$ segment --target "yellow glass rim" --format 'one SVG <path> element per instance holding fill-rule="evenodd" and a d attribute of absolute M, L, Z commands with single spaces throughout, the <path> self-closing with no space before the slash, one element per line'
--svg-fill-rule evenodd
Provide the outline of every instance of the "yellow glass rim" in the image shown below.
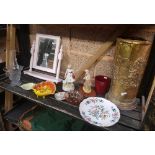
<path fill-rule="evenodd" d="M 122 42 L 132 44 L 143 44 L 150 45 L 152 43 L 150 41 L 144 40 L 138 40 L 134 39 L 136 40 L 132 39 L 128 39 L 118 38 L 117 39 L 118 42 Z"/>

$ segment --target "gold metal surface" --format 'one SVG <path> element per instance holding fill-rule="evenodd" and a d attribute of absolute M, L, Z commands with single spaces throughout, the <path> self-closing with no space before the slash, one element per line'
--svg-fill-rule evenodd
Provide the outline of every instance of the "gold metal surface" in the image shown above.
<path fill-rule="evenodd" d="M 147 62 L 150 51 L 151 43 L 147 41 L 124 39 L 118 38 L 117 41 L 116 46 L 116 50 L 114 60 L 113 77 L 110 90 L 107 96 L 109 100 L 110 100 L 117 105 L 120 109 L 125 110 L 130 110 L 135 108 L 136 107 L 135 103 L 136 97 L 141 80 L 143 76 L 143 75 Z"/>

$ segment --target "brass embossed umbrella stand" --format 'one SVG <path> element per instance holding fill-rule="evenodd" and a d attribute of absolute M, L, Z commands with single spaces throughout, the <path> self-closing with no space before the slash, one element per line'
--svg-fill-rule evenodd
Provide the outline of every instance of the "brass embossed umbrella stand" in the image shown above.
<path fill-rule="evenodd" d="M 124 39 L 118 38 L 117 41 L 116 46 L 116 50 L 114 59 L 113 76 L 111 85 L 108 95 L 107 93 L 107 98 L 117 105 L 121 110 L 131 110 L 135 108 L 136 108 L 136 98 L 141 80 L 143 76 L 144 72 L 146 66 L 150 51 L 151 43 L 147 41 L 139 40 Z"/>

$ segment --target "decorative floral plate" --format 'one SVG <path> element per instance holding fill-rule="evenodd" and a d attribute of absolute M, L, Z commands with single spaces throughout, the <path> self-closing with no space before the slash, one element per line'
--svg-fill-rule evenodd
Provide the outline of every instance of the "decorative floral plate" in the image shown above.
<path fill-rule="evenodd" d="M 99 97 L 90 97 L 88 98 L 83 100 L 80 104 L 79 109 L 80 113 L 84 120 L 85 120 L 91 124 L 102 127 L 107 127 L 111 126 L 115 124 L 119 121 L 120 117 L 120 112 L 116 105 L 109 101 L 103 98 Z"/>

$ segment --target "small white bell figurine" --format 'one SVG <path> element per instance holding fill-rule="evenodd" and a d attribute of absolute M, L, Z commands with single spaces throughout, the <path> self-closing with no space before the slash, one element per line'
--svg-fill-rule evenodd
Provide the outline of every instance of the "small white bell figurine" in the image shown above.
<path fill-rule="evenodd" d="M 90 70 L 85 70 L 85 77 L 83 78 L 85 81 L 83 85 L 83 91 L 86 93 L 91 93 L 92 89 L 91 91 L 91 84 L 92 86 L 91 81 L 91 77 L 89 71 Z"/>
<path fill-rule="evenodd" d="M 65 80 L 63 80 L 63 84 L 62 88 L 63 90 L 68 92 L 74 90 L 75 88 L 74 84 L 75 78 L 74 72 L 72 68 L 71 70 L 71 65 L 68 65 L 68 67 L 65 74 Z"/>

